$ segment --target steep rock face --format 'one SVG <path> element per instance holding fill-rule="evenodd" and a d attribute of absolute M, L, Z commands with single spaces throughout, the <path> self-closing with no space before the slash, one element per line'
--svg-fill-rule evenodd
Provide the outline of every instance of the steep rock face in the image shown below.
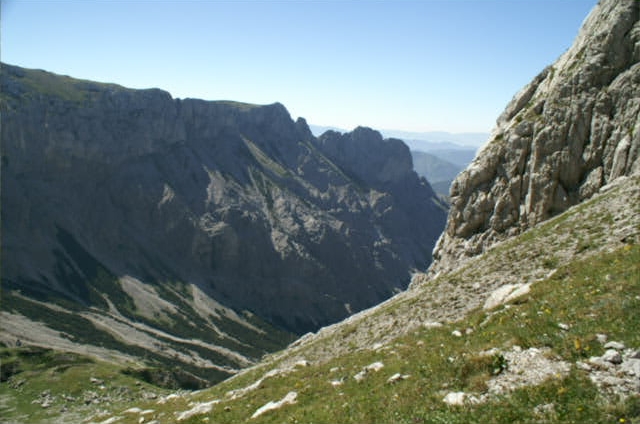
<path fill-rule="evenodd" d="M 400 139 L 383 139 L 380 133 L 368 128 L 358 127 L 353 132 L 344 134 L 333 131 L 327 131 L 318 138 L 318 143 L 329 158 L 343 168 L 348 169 L 353 176 L 364 183 L 376 186 L 394 182 L 412 174 L 412 160 L 409 149 Z"/>
<path fill-rule="evenodd" d="M 470 166 L 457 177 L 451 188 L 451 207 L 446 229 L 436 247 L 431 272 L 451 269 L 457 261 L 480 253 L 497 241 L 518 233 L 590 197 L 602 186 L 622 175 L 627 175 L 640 171 L 640 3 L 635 0 L 602 0 L 589 15 L 572 47 L 517 94 L 500 117 L 490 139 Z"/>
<path fill-rule="evenodd" d="M 137 320 L 144 299 L 133 299 L 132 288 L 124 283 L 133 279 L 161 294 L 175 291 L 176 283 L 192 285 L 203 295 L 237 311 L 246 310 L 286 330 L 297 332 L 311 331 L 383 300 L 408 284 L 411 271 L 428 268 L 431 250 L 444 225 L 445 210 L 426 181 L 413 173 L 408 149 L 398 140 L 383 140 L 377 132 L 362 128 L 349 135 L 330 134 L 315 140 L 303 119 L 294 122 L 281 104 L 261 106 L 230 102 L 209 102 L 191 99 L 175 100 L 161 90 L 134 90 L 2 65 L 2 275 L 4 287 L 34 298 L 70 300 L 76 305 L 120 312 Z M 349 153 L 340 159 L 333 154 L 342 148 Z M 386 149 L 376 157 L 369 157 L 376 148 Z M 197 301 L 188 299 L 195 310 Z"/>

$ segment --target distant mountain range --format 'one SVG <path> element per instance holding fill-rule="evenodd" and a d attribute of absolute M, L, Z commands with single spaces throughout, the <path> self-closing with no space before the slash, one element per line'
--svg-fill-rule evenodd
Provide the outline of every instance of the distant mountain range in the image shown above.
<path fill-rule="evenodd" d="M 440 131 L 422 132 L 382 129 L 378 129 L 384 137 L 402 139 L 412 150 L 427 151 L 437 149 L 476 149 L 485 143 L 489 137 L 489 133 L 484 133 L 480 132 L 474 133 L 453 133 Z M 347 130 L 336 127 L 315 125 L 311 124 L 309 126 L 313 134 L 317 136 L 328 130 L 343 132 L 347 132 Z"/>
<path fill-rule="evenodd" d="M 412 151 L 413 165 L 416 172 L 427 179 L 436 193 L 447 197 L 449 193 L 449 188 L 452 181 L 464 168 L 466 164 L 461 165 L 452 163 L 438 156 L 434 153 L 429 153 L 418 151 Z"/>
<path fill-rule="evenodd" d="M 411 149 L 415 171 L 427 179 L 437 193 L 446 197 L 449 193 L 449 187 L 455 176 L 467 166 L 473 159 L 478 149 L 489 137 L 489 133 L 459 133 L 437 132 L 415 132 L 391 130 L 379 130 L 386 137 L 402 139 Z M 310 125 L 311 131 L 317 136 L 327 131 L 345 132 L 346 130 L 335 127 Z"/>

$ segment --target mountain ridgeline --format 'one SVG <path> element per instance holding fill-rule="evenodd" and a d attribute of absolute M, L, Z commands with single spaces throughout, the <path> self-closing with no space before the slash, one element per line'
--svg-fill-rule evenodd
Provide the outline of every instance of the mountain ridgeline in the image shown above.
<path fill-rule="evenodd" d="M 234 341 L 227 347 L 234 352 L 242 345 L 248 361 L 291 340 L 287 336 L 273 341 L 273 326 L 290 333 L 310 332 L 377 303 L 406 288 L 414 270 L 427 270 L 436 240 L 444 227 L 446 210 L 429 185 L 413 171 L 410 151 L 400 140 L 384 139 L 375 131 L 361 127 L 348 134 L 330 132 L 315 138 L 302 118 L 294 122 L 282 104 L 260 106 L 226 101 L 178 100 L 160 89 L 134 90 L 2 64 L 1 93 L 2 129 L 2 280 L 5 297 L 2 310 L 40 322 L 36 308 L 54 308 L 59 314 L 72 312 L 126 345 L 140 343 L 98 322 L 115 319 L 130 330 L 140 322 L 162 332 L 164 341 L 178 334 L 185 338 L 197 337 L 216 345 L 210 334 Z M 55 328 L 84 343 L 72 328 Z M 22 337 L 38 339 L 36 332 Z"/>

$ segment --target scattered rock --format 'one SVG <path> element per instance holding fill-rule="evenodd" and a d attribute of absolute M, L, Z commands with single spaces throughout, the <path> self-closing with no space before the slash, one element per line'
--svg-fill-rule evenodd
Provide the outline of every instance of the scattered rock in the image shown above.
<path fill-rule="evenodd" d="M 284 398 L 278 401 L 273 401 L 269 402 L 261 407 L 257 409 L 251 417 L 251 419 L 257 418 L 259 416 L 269 411 L 281 408 L 282 406 L 291 404 L 295 404 L 297 400 L 297 392 L 293 391 L 286 394 Z"/>
<path fill-rule="evenodd" d="M 455 331 L 452 331 L 451 335 L 455 337 L 462 337 L 462 333 L 458 330 L 453 330 Z"/>
<path fill-rule="evenodd" d="M 114 416 L 109 418 L 108 418 L 105 420 L 100 422 L 100 424 L 111 424 L 116 422 L 123 418 L 118 416 Z"/>
<path fill-rule="evenodd" d="M 426 329 L 439 328 L 443 326 L 444 325 L 440 322 L 430 321 L 423 323 L 423 327 L 428 328 Z"/>
<path fill-rule="evenodd" d="M 610 342 L 605 345 L 610 348 L 600 357 L 591 357 L 589 360 L 590 369 L 577 363 L 576 364 L 579 369 L 589 372 L 589 378 L 601 391 L 618 396 L 625 397 L 631 394 L 640 394 L 640 358 L 633 357 L 638 353 L 632 349 L 628 349 L 622 353 L 614 347 L 619 348 L 625 344 L 618 342 Z"/>
<path fill-rule="evenodd" d="M 197 415 L 205 414 L 210 412 L 215 404 L 219 403 L 221 401 L 216 399 L 209 402 L 202 403 L 198 403 L 193 407 L 189 410 L 181 412 L 175 412 L 177 422 L 178 421 L 182 421 Z"/>
<path fill-rule="evenodd" d="M 529 293 L 530 291 L 530 284 L 506 284 L 492 292 L 486 300 L 483 306 L 483 310 L 491 310 L 498 306 L 512 301 Z"/>
<path fill-rule="evenodd" d="M 553 359 L 549 357 L 550 350 L 547 348 L 531 348 L 524 350 L 518 347 L 514 347 L 511 351 L 501 353 L 508 366 L 502 370 L 500 374 L 491 378 L 487 383 L 489 394 L 500 394 L 508 392 L 524 386 L 533 386 L 541 384 L 548 378 L 567 375 L 571 367 L 569 363 L 561 360 Z"/>
<path fill-rule="evenodd" d="M 504 303 L 507 303 L 512 302 L 517 299 L 521 297 L 530 293 L 531 291 L 531 283 L 527 284 L 520 284 L 520 287 L 517 288 L 513 291 L 507 297 L 504 301 Z"/>
<path fill-rule="evenodd" d="M 576 367 L 580 370 L 589 372 L 590 371 L 592 370 L 592 367 L 588 364 L 584 362 L 580 361 L 577 361 L 576 363 Z"/>
<path fill-rule="evenodd" d="M 165 404 L 166 402 L 174 400 L 180 398 L 181 396 L 177 394 L 173 393 L 166 396 L 160 398 L 157 402 L 157 404 Z"/>
<path fill-rule="evenodd" d="M 595 372 L 590 374 L 590 379 L 597 385 L 602 388 L 611 390 L 612 391 L 620 391 L 625 385 L 625 379 L 610 374 L 599 372 Z M 627 390 L 622 389 L 626 392 Z"/>
<path fill-rule="evenodd" d="M 90 380 L 91 383 L 97 385 L 102 385 L 104 384 L 104 380 L 99 379 L 94 377 L 91 377 Z"/>
<path fill-rule="evenodd" d="M 622 357 L 618 351 L 613 349 L 608 349 L 601 358 L 605 361 L 609 362 L 613 364 L 621 364 L 622 362 Z"/>
<path fill-rule="evenodd" d="M 76 400 L 76 398 L 72 396 L 65 394 L 61 396 L 65 401 L 70 402 L 75 402 Z"/>
<path fill-rule="evenodd" d="M 555 417 L 556 413 L 555 406 L 553 403 L 547 403 L 549 404 L 544 404 L 538 405 L 533 409 L 534 414 L 541 418 L 544 417 L 546 418 Z"/>
<path fill-rule="evenodd" d="M 153 400 L 157 399 L 158 395 L 156 393 L 152 392 L 144 392 L 142 395 L 143 398 L 149 400 Z"/>
<path fill-rule="evenodd" d="M 364 380 L 366 375 L 366 371 L 363 370 L 354 375 L 354 379 L 358 382 L 360 382 Z"/>
<path fill-rule="evenodd" d="M 333 387 L 337 387 L 342 385 L 344 383 L 344 379 L 334 379 L 336 380 L 331 380 L 330 383 Z"/>
<path fill-rule="evenodd" d="M 264 379 L 278 376 L 287 374 L 290 370 L 291 369 L 286 369 L 276 368 L 271 370 L 270 370 L 266 373 L 264 375 L 262 379 Z"/>
<path fill-rule="evenodd" d="M 399 374 L 401 373 L 397 373 L 393 375 L 387 380 L 387 383 L 392 384 L 409 378 L 410 376 L 411 375 Z"/>
<path fill-rule="evenodd" d="M 632 357 L 628 357 L 623 361 L 621 365 L 620 370 L 625 373 L 640 378 L 640 359 Z"/>
<path fill-rule="evenodd" d="M 604 348 L 608 349 L 623 350 L 625 349 L 625 345 L 623 343 L 615 341 L 609 341 L 611 342 L 607 342 L 604 346 Z"/>
<path fill-rule="evenodd" d="M 588 363 L 594 367 L 598 369 L 603 369 L 605 370 L 610 368 L 614 365 L 613 364 L 609 362 L 604 360 L 600 357 L 591 357 L 588 359 Z"/>
<path fill-rule="evenodd" d="M 51 391 L 50 390 L 46 390 L 42 392 L 41 392 L 38 398 L 32 401 L 31 403 L 34 404 L 38 404 L 44 409 L 48 408 L 52 406 L 56 398 L 56 397 L 51 395 Z"/>
<path fill-rule="evenodd" d="M 606 343 L 608 338 L 606 334 L 596 334 L 596 339 L 599 343 L 603 344 Z"/>
<path fill-rule="evenodd" d="M 265 378 L 261 378 L 250 385 L 243 388 L 231 390 L 226 393 L 226 396 L 232 400 L 238 399 L 246 394 L 259 388 Z"/>
<path fill-rule="evenodd" d="M 466 393 L 462 392 L 450 392 L 443 398 L 443 402 L 449 405 L 458 406 L 464 405 L 465 401 L 466 396 L 467 397 Z"/>
<path fill-rule="evenodd" d="M 375 362 L 365 367 L 364 370 L 368 372 L 372 371 L 376 372 L 380 370 L 384 367 L 384 364 L 383 363 L 378 361 L 379 362 Z"/>
<path fill-rule="evenodd" d="M 567 324 L 563 323 L 558 323 L 558 327 L 563 330 L 566 331 L 568 331 L 570 328 L 571 327 Z"/>
<path fill-rule="evenodd" d="M 366 376 L 367 373 L 372 372 L 376 372 L 383 368 L 384 364 L 383 363 L 378 361 L 368 365 L 355 375 L 354 374 L 354 379 L 358 382 L 360 382 L 364 380 Z"/>

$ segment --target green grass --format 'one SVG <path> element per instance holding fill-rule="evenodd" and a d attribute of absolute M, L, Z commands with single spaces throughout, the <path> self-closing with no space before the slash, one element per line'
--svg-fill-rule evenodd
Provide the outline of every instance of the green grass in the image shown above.
<path fill-rule="evenodd" d="M 263 106 L 255 104 L 254 104 L 235 101 L 221 100 L 217 101 L 213 101 L 212 103 L 226 106 L 242 111 L 249 111 Z"/>
<path fill-rule="evenodd" d="M 24 84 L 25 88 L 32 93 L 58 98 L 63 101 L 77 103 L 81 103 L 89 100 L 94 93 L 108 89 L 124 91 L 128 89 L 118 85 L 106 83 L 100 83 L 58 75 L 43 70 L 19 68 L 9 65 L 3 65 L 2 72 L 7 74 L 14 80 Z M 1 93 L 0 98 L 4 99 L 8 97 L 8 93 Z"/>
<path fill-rule="evenodd" d="M 261 377 L 269 368 L 260 367 L 191 397 L 195 401 L 223 400 L 209 414 L 196 416 L 184 422 L 201 423 L 207 417 L 209 422 L 224 423 L 250 422 L 261 423 L 381 423 L 487 423 L 588 422 L 592 423 L 635 422 L 640 419 L 640 398 L 633 396 L 625 400 L 604 397 L 590 381 L 585 373 L 574 366 L 568 376 L 551 378 L 539 386 L 526 387 L 494 398 L 484 404 L 455 407 L 444 404 L 441 400 L 447 392 L 460 391 L 482 394 L 490 378 L 504 371 L 509 365 L 499 354 L 484 356 L 479 353 L 490 348 L 508 349 L 515 345 L 550 349 L 550 357 L 572 362 L 603 353 L 604 349 L 594 336 L 599 333 L 607 334 L 610 340 L 624 341 L 627 346 L 640 347 L 640 313 L 640 245 L 626 245 L 615 251 L 574 262 L 562 267 L 551 277 L 534 285 L 530 294 L 516 303 L 490 312 L 477 310 L 460 322 L 433 329 L 421 329 L 398 338 L 384 349 L 355 351 L 324 363 L 298 368 L 285 375 L 265 379 L 260 388 L 237 400 L 228 400 L 225 394 L 228 390 L 246 387 Z M 291 390 L 298 392 L 298 402 L 250 421 L 253 412 L 269 401 L 278 400 Z M 177 411 L 190 409 L 184 399 L 156 408 L 156 413 L 171 417 Z M 378 372 L 368 374 L 362 383 L 352 377 L 365 366 L 376 361 L 382 361 L 386 366 Z M 396 372 L 411 376 L 392 385 L 385 381 Z M 458 338 L 451 335 L 452 329 L 473 328 L 473 333 Z M 342 386 L 332 387 L 330 380 L 344 379 Z M 570 325 L 568 332 L 559 328 L 558 322 Z"/>
<path fill-rule="evenodd" d="M 143 396 L 146 391 L 164 395 L 167 391 L 147 384 L 122 373 L 120 367 L 76 354 L 34 347 L 0 348 L 0 358 L 3 370 L 8 364 L 14 364 L 13 373 L 0 383 L 0 417 L 8 422 L 49 422 L 62 417 L 62 422 L 80 422 L 100 409 L 109 408 L 118 409 Z M 49 393 L 52 400 L 51 405 L 45 409 L 40 403 L 33 402 L 44 398 L 43 393 Z M 91 378 L 101 380 L 102 384 L 92 382 Z M 99 404 L 92 402 L 93 398 L 98 399 Z"/>

